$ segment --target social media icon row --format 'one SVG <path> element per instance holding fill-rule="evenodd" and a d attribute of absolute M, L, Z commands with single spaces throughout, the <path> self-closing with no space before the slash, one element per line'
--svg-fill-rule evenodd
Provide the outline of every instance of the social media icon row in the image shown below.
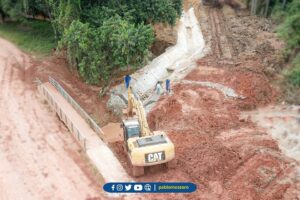
<path fill-rule="evenodd" d="M 133 185 L 133 190 L 136 191 L 141 191 L 143 190 L 143 186 L 142 184 L 124 184 L 124 186 L 123 188 L 123 184 L 117 184 L 116 187 L 114 183 L 111 187 L 111 190 L 114 191 L 115 191 L 115 190 L 119 192 L 124 191 L 130 191 L 132 189 L 132 185 Z M 144 186 L 144 190 L 147 191 L 151 191 L 151 185 L 149 184 L 145 184 Z"/>
<path fill-rule="evenodd" d="M 197 185 L 193 183 L 189 182 L 110 182 L 112 183 L 107 183 L 103 186 L 103 190 L 107 192 L 114 193 L 189 193 L 193 192 L 197 190 Z"/>

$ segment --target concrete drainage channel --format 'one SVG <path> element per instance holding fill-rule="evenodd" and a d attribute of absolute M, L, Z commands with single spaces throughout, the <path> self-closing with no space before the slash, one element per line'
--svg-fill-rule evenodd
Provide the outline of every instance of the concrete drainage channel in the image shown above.
<path fill-rule="evenodd" d="M 153 94 L 153 89 L 157 81 L 166 79 L 167 78 L 171 79 L 173 83 L 176 81 L 180 80 L 194 68 L 196 67 L 195 61 L 206 54 L 205 43 L 200 25 L 195 15 L 193 6 L 188 11 L 184 11 L 179 21 L 177 35 L 177 44 L 169 48 L 162 54 L 153 60 L 147 65 L 135 72 L 132 76 L 131 85 L 134 91 L 140 98 L 146 107 L 146 111 L 150 110 L 158 99 L 158 97 Z M 118 85 L 111 90 L 111 96 L 108 102 L 108 107 L 117 114 L 121 114 L 122 108 L 125 107 L 127 96 L 127 92 L 124 85 Z"/>
<path fill-rule="evenodd" d="M 115 157 L 113 153 L 109 148 L 100 138 L 104 137 L 101 129 L 90 117 L 75 101 L 60 85 L 57 81 L 50 77 L 49 78 L 49 82 L 43 83 L 38 83 L 38 90 L 42 95 L 48 102 L 52 109 L 54 109 L 58 116 L 65 124 L 81 146 L 85 150 L 86 154 L 90 160 L 97 169 L 102 176 L 105 182 L 123 182 L 134 181 L 128 175 L 117 158 Z"/>

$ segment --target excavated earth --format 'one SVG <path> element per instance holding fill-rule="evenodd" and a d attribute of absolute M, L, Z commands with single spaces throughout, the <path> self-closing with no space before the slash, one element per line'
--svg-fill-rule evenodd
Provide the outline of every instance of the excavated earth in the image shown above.
<path fill-rule="evenodd" d="M 151 129 L 166 131 L 176 146 L 176 168 L 170 170 L 163 166 L 147 167 L 145 176 L 135 179 L 139 181 L 191 181 L 197 184 L 198 188 L 197 192 L 190 194 L 147 195 L 148 199 L 254 199 L 272 200 L 277 199 L 300 199 L 300 165 L 296 158 L 286 156 L 279 147 L 277 142 L 266 129 L 251 121 L 251 117 L 244 117 L 244 112 L 275 103 L 280 90 L 271 82 L 277 78 L 276 74 L 280 69 L 280 50 L 283 46 L 273 33 L 274 27 L 271 21 L 263 21 L 255 17 L 249 19 L 245 17 L 243 13 L 237 13 L 226 6 L 221 10 L 209 7 L 197 11 L 207 42 L 211 47 L 211 53 L 198 61 L 198 67 L 185 77 L 185 80 L 218 83 L 233 89 L 238 95 L 246 98 L 230 98 L 225 96 L 219 91 L 211 88 L 180 82 L 173 85 L 171 96 L 162 96 L 157 104 L 148 115 L 148 121 Z M 129 174 L 130 169 L 122 148 L 122 142 L 115 142 L 111 146 Z M 190 1 L 193 6 L 198 4 L 194 1 Z"/>
<path fill-rule="evenodd" d="M 283 154 L 277 143 L 265 129 L 253 123 L 249 117 L 242 117 L 243 112 L 274 103 L 280 91 L 273 85 L 271 80 L 276 79 L 276 74 L 280 69 L 280 58 L 277 53 L 283 46 L 274 35 L 272 23 L 254 17 L 250 19 L 242 13 L 238 13 L 225 6 L 222 11 L 214 8 L 207 7 L 199 9 L 199 1 L 191 0 L 184 3 L 186 9 L 192 5 L 200 22 L 207 45 L 211 47 L 211 53 L 198 61 L 198 67 L 184 78 L 185 80 L 196 81 L 207 81 L 222 84 L 235 90 L 237 94 L 247 98 L 241 99 L 225 97 L 220 91 L 198 85 L 179 83 L 172 85 L 172 96 L 162 96 L 157 104 L 147 116 L 151 129 L 166 131 L 176 146 L 176 169 L 168 169 L 164 166 L 147 167 L 145 176 L 136 179 L 136 181 L 190 181 L 196 183 L 198 187 L 197 192 L 190 194 L 165 194 L 145 195 L 146 199 L 260 199 L 268 200 L 279 199 L 300 199 L 300 175 L 299 162 Z M 97 86 L 86 86 L 75 72 L 71 73 L 63 59 L 55 57 L 42 62 L 30 61 L 24 76 L 12 76 L 13 72 L 23 71 L 16 67 L 7 68 L 6 73 L 9 78 L 3 79 L 6 88 L 11 88 L 10 95 L 25 109 L 2 122 L 0 130 L 5 131 L 2 139 L 9 143 L 1 146 L 3 150 L 0 158 L 15 171 L 0 170 L 5 181 L 9 180 L 9 188 L 0 189 L 16 196 L 32 192 L 35 187 L 39 188 L 39 193 L 35 192 L 37 198 L 46 198 L 55 193 L 57 197 L 104 198 L 98 191 L 96 180 L 80 156 L 78 146 L 57 119 L 47 115 L 48 110 L 35 99 L 33 78 L 38 77 L 43 81 L 50 75 L 57 79 L 85 110 L 103 126 L 110 122 L 116 122 L 120 120 L 106 109 L 107 96 L 99 101 L 98 93 L 101 88 Z M 129 174 L 131 172 L 122 147 L 123 141 L 109 144 Z M 3 93 L 1 101 L 3 119 L 8 109 L 15 111 L 13 102 L 8 100 L 7 93 Z M 30 121 L 32 127 L 30 133 L 19 130 L 15 136 L 12 133 L 22 120 Z M 160 39 L 170 44 L 175 42 L 173 30 L 167 34 L 160 33 Z M 13 53 L 12 57 L 3 58 L 3 65 L 7 66 L 7 59 L 17 63 L 18 56 Z M 40 152 L 53 160 L 35 159 Z M 34 173 L 28 168 L 30 159 L 37 169 Z M 14 174 L 21 175 L 28 174 L 19 181 Z M 63 181 L 60 176 L 63 170 L 66 174 Z M 13 194 L 13 186 L 18 188 L 18 193 Z M 32 151 L 28 152 L 20 147 L 24 146 Z M 39 181 L 49 180 L 43 186 Z M 66 186 L 64 190 L 56 185 Z M 33 185 L 32 180 L 36 180 L 37 185 Z M 6 102 L 11 105 L 7 109 Z M 12 121 L 17 124 L 11 126 Z M 27 161 L 21 151 L 26 155 Z M 0 181 L 0 185 L 6 185 Z"/>
<path fill-rule="evenodd" d="M 199 1 L 185 1 L 185 7 L 194 6 L 197 17 L 200 21 L 207 45 L 211 47 L 211 53 L 198 61 L 198 67 L 184 78 L 188 80 L 195 81 L 207 81 L 222 84 L 235 90 L 237 94 L 247 98 L 239 99 L 225 97 L 220 91 L 197 85 L 178 83 L 172 87 L 173 92 L 172 96 L 163 96 L 149 114 L 148 119 L 150 126 L 153 130 L 163 130 L 167 132 L 176 146 L 176 168 L 171 170 L 163 166 L 147 167 L 145 176 L 136 179 L 136 181 L 191 181 L 197 184 L 198 188 L 197 192 L 190 194 L 167 194 L 145 195 L 145 199 L 269 199 L 296 199 L 300 196 L 299 163 L 293 159 L 283 155 L 276 142 L 267 132 L 264 128 L 259 127 L 248 118 L 240 117 L 243 111 L 252 109 L 274 103 L 279 92 L 278 88 L 271 83 L 280 69 L 280 61 L 278 52 L 283 46 L 274 35 L 272 23 L 268 21 L 264 22 L 254 17 L 249 20 L 241 14 L 237 16 L 235 12 L 226 7 L 222 11 L 208 7 L 196 9 Z M 37 70 L 33 74 L 46 81 L 48 75 L 54 76 L 79 103 L 86 110 L 103 126 L 110 122 L 119 122 L 119 119 L 105 108 L 107 97 L 105 97 L 99 102 L 98 93 L 101 88 L 96 86 L 87 86 L 76 76 L 67 69 L 63 59 L 56 58 L 38 64 Z M 122 147 L 123 141 L 111 143 L 109 145 L 130 175 L 130 168 Z M 173 31 L 168 33 L 159 33 L 161 39 L 168 43 L 176 41 Z"/>
<path fill-rule="evenodd" d="M 148 116 L 149 125 L 154 130 L 162 130 L 166 131 L 176 146 L 176 169 L 168 170 L 163 166 L 146 168 L 146 176 L 136 179 L 140 181 L 192 181 L 198 185 L 198 192 L 188 195 L 160 195 L 166 199 L 242 199 L 271 199 L 297 199 L 300 183 L 296 170 L 299 165 L 296 161 L 283 155 L 279 149 L 276 141 L 262 128 L 258 127 L 248 119 L 240 118 L 241 110 L 238 100 L 225 97 L 218 91 L 204 87 L 178 84 L 173 89 L 173 96 L 163 96 Z M 114 143 L 113 147 L 129 174 L 131 172 L 122 149 L 122 142 Z M 158 197 L 149 195 L 150 199 Z M 266 88 L 271 87 L 267 84 Z M 256 95 L 251 98 L 255 99 Z"/>

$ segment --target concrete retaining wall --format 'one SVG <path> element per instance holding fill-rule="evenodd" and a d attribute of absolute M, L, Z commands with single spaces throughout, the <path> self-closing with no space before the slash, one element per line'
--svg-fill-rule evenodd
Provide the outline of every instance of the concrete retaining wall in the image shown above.
<path fill-rule="evenodd" d="M 52 84 L 48 83 L 39 84 L 38 89 L 42 95 L 49 103 L 49 104 L 57 114 L 59 117 L 66 125 L 70 131 L 85 151 L 87 156 L 102 176 L 105 182 L 124 182 L 133 181 L 128 175 L 118 160 L 113 153 L 90 126 L 81 116 L 71 105 L 58 91 Z"/>
<path fill-rule="evenodd" d="M 51 93 L 48 87 L 45 87 L 45 85 L 39 85 L 38 88 L 39 91 L 45 98 L 54 111 L 56 112 L 58 116 L 65 125 L 66 125 L 69 130 L 77 140 L 78 142 L 85 151 L 86 151 L 86 138 L 79 132 L 81 132 L 79 127 L 75 124 L 69 118 L 66 113 L 67 113 L 66 108 L 60 107 L 59 104 Z"/>

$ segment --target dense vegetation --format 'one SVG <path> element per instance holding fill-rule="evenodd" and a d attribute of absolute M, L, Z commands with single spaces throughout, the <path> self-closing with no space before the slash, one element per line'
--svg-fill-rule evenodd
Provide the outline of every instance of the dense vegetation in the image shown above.
<path fill-rule="evenodd" d="M 113 74 L 121 68 L 126 68 L 129 66 L 133 68 L 137 67 L 143 64 L 148 57 L 150 47 L 154 39 L 154 34 L 150 24 L 159 22 L 174 25 L 177 19 L 181 14 L 182 4 L 182 0 L 149 0 L 145 1 L 135 0 L 0 0 L 0 21 L 8 17 L 19 22 L 16 30 L 20 29 L 25 30 L 24 23 L 30 28 L 23 34 L 7 35 L 25 47 L 35 50 L 46 52 L 52 47 L 51 42 L 54 38 L 49 35 L 49 22 L 43 27 L 42 23 L 36 24 L 27 20 L 31 18 L 45 18 L 51 22 L 53 35 L 61 50 L 66 50 L 69 63 L 74 69 L 78 70 L 82 77 L 89 83 L 96 83 L 100 80 L 107 82 Z M 274 18 L 279 25 L 277 30 L 278 34 L 286 43 L 285 55 L 287 60 L 291 66 L 286 74 L 289 81 L 296 86 L 300 86 L 300 0 L 245 0 L 252 14 Z M 13 25 L 1 25 L 0 32 L 5 33 L 13 29 Z M 30 34 L 33 33 L 36 37 L 35 41 L 26 40 L 26 33 Z M 41 41 L 45 41 L 46 47 L 40 46 L 37 43 Z M 23 26 L 19 25 L 21 21 Z"/>
<path fill-rule="evenodd" d="M 286 42 L 286 55 L 287 59 L 291 61 L 291 68 L 287 75 L 289 79 L 292 84 L 299 87 L 300 85 L 300 1 L 298 0 L 294 0 L 288 4 L 286 10 L 286 12 L 278 12 L 277 15 L 277 20 L 279 17 L 284 20 L 278 28 L 278 32 L 280 37 L 284 39 Z"/>
<path fill-rule="evenodd" d="M 113 73 L 122 68 L 137 67 L 143 64 L 147 59 L 149 55 L 149 49 L 154 40 L 154 34 L 151 24 L 161 22 L 167 24 L 174 25 L 177 18 L 181 15 L 182 5 L 182 0 L 149 0 L 145 1 L 135 0 L 0 0 L 0 16 L 3 20 L 6 17 L 19 21 L 25 21 L 31 18 L 45 18 L 51 22 L 54 36 L 61 50 L 66 50 L 68 60 L 71 66 L 78 70 L 81 76 L 89 83 L 97 83 L 101 80 L 107 83 Z"/>
<path fill-rule="evenodd" d="M 290 83 L 298 87 L 300 86 L 300 0 L 265 0 L 261 1 L 255 0 L 248 0 L 249 6 L 251 9 L 252 14 L 262 15 L 266 16 L 270 16 L 276 20 L 279 25 L 277 30 L 278 34 L 286 43 L 286 48 L 284 53 L 291 66 L 286 75 Z"/>

